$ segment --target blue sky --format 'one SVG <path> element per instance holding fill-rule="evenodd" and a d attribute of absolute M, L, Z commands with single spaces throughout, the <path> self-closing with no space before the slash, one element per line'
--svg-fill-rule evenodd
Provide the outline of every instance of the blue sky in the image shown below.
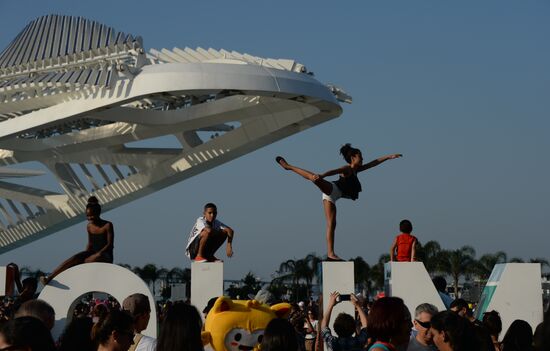
<path fill-rule="evenodd" d="M 311 252 L 325 253 L 324 220 L 319 191 L 311 184 L 276 167 L 273 159 L 279 153 L 298 165 L 320 172 L 343 165 L 337 150 L 346 141 L 362 149 L 366 161 L 387 153 L 404 153 L 404 158 L 388 162 L 359 176 L 364 189 L 358 201 L 339 200 L 335 251 L 344 258 L 363 256 L 367 262 L 375 262 L 388 249 L 403 217 L 412 220 L 419 241 L 438 240 L 444 248 L 452 249 L 471 244 L 479 255 L 503 249 L 511 257 L 549 257 L 550 237 L 546 232 L 550 193 L 549 121 L 550 99 L 550 48 L 548 44 L 550 3 L 543 1 L 413 1 L 301 2 L 219 1 L 197 2 L 169 1 L 142 2 L 120 1 L 0 1 L 0 49 L 4 48 L 31 19 L 51 13 L 83 16 L 143 37 L 145 48 L 198 47 L 234 50 L 262 57 L 291 58 L 306 65 L 321 82 L 337 84 L 354 97 L 353 105 L 345 105 L 342 117 L 283 140 L 176 185 L 104 214 L 116 226 L 115 261 L 138 265 L 152 262 L 169 268 L 190 266 L 183 252 L 189 231 L 205 202 L 218 203 L 220 219 L 236 230 L 235 257 L 225 261 L 226 279 L 241 279 L 249 270 L 266 280 L 288 258 L 301 258 Z M 86 243 L 85 222 L 0 256 L 0 264 L 11 262 L 49 270 L 70 255 L 84 249 Z"/>

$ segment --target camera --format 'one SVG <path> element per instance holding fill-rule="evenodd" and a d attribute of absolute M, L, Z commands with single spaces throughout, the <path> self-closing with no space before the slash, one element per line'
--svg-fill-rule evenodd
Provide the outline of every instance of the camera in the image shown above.
<path fill-rule="evenodd" d="M 350 301 L 351 299 L 351 294 L 340 294 L 337 298 L 336 300 L 337 302 L 346 301 Z"/>

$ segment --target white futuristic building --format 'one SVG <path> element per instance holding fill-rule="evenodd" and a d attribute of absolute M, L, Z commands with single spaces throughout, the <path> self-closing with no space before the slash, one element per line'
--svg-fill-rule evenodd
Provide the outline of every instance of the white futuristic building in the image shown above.
<path fill-rule="evenodd" d="M 0 55 L 0 179 L 0 248 L 0 254 L 83 220 L 86 200 L 93 193 L 107 211 L 197 174 L 288 136 L 339 116 L 342 111 L 339 101 L 351 102 L 351 98 L 338 88 L 319 83 L 305 66 L 292 60 L 262 58 L 232 51 L 196 48 L 151 50 L 146 54 L 141 38 L 124 34 L 104 25 L 78 17 L 48 15 L 37 19 L 28 24 Z M 47 190 L 31 181 L 48 176 L 59 184 L 59 191 Z M 174 142 L 168 147 L 161 147 L 170 137 Z"/>

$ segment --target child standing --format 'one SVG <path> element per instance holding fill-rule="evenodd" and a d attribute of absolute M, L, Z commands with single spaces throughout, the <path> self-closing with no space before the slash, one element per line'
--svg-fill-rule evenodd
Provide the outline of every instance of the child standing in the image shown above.
<path fill-rule="evenodd" d="M 400 222 L 400 229 L 401 233 L 396 237 L 390 249 L 390 261 L 406 262 L 410 262 L 415 261 L 415 248 L 417 241 L 416 237 L 410 234 L 413 229 L 411 221 L 405 219 Z"/>

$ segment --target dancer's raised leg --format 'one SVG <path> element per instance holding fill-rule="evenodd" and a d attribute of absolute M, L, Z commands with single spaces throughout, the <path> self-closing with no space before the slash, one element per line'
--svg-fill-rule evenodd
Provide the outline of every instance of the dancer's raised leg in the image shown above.
<path fill-rule="evenodd" d="M 308 180 L 312 181 L 324 194 L 329 195 L 332 193 L 333 187 L 332 183 L 324 179 L 319 177 L 319 175 L 307 170 L 291 165 L 282 157 L 278 156 L 275 161 L 280 164 L 285 170 L 290 170 Z"/>
<path fill-rule="evenodd" d="M 335 254 L 334 249 L 334 244 L 336 221 L 336 208 L 335 204 L 327 200 L 323 200 L 323 203 L 326 220 L 326 230 L 327 252 L 327 259 L 334 261 L 341 261 L 342 259 Z"/>

